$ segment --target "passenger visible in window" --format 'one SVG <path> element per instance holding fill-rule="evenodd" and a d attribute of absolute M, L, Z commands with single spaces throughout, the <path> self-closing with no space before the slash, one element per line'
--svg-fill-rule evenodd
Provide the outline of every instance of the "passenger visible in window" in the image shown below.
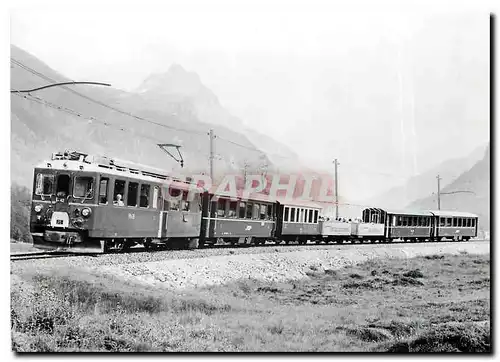
<path fill-rule="evenodd" d="M 122 200 L 122 196 L 121 194 L 117 194 L 116 196 L 116 200 L 114 201 L 114 205 L 119 206 L 124 206 L 124 202 Z"/>

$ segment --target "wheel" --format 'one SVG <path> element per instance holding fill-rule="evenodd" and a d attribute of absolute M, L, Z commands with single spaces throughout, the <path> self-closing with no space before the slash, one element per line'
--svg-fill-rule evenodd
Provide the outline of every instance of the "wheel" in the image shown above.
<path fill-rule="evenodd" d="M 192 239 L 188 239 L 187 244 L 187 248 L 190 249 L 190 250 L 199 248 L 199 239 L 197 238 L 190 238 Z"/>

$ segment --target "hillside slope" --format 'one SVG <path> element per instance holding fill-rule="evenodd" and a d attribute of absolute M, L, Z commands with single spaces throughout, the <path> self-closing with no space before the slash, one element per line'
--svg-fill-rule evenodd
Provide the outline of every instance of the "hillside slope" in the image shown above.
<path fill-rule="evenodd" d="M 389 209 L 404 209 L 417 200 L 425 198 L 429 195 L 436 192 L 437 186 L 436 176 L 439 174 L 442 180 L 441 185 L 442 188 L 450 184 L 463 173 L 469 169 L 484 156 L 486 145 L 477 148 L 470 154 L 466 157 L 447 160 L 429 170 L 411 178 L 401 186 L 397 186 L 369 200 L 367 204 Z"/>
<path fill-rule="evenodd" d="M 451 183 L 442 189 L 441 206 L 441 210 L 457 210 L 475 213 L 479 216 L 479 228 L 486 231 L 490 231 L 490 146 L 488 145 L 483 158 L 479 161 L 471 168 L 462 174 Z M 436 209 L 436 194 L 413 202 L 409 207 L 420 209 Z M 465 193 L 445 194 L 457 191 L 471 191 L 474 193 Z"/>

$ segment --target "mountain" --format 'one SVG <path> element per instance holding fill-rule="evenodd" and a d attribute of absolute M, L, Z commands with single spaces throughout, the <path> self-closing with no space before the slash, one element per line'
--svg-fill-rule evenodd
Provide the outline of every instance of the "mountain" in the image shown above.
<path fill-rule="evenodd" d="M 264 168 L 270 171 L 281 166 L 275 156 L 272 161 L 258 145 L 253 143 L 245 132 L 241 121 L 229 114 L 221 105 L 214 93 L 202 84 L 200 78 L 195 73 L 187 72 L 179 65 L 173 64 L 166 73 L 148 77 L 135 92 L 127 92 L 108 87 L 81 85 L 48 88 L 31 94 L 11 94 L 11 180 L 31 188 L 33 166 L 49 157 L 52 152 L 65 149 L 76 149 L 84 152 L 101 154 L 159 168 L 169 172 L 184 173 L 207 172 L 209 167 L 209 129 L 215 129 L 215 168 L 216 178 L 220 179 L 225 172 L 241 173 L 245 163 L 249 171 Z M 11 89 L 29 89 L 51 83 L 70 80 L 22 49 L 11 44 Z M 156 143 L 180 143 L 185 165 L 184 169 L 157 147 Z M 292 157 L 292 165 L 299 169 L 295 154 L 285 146 L 280 145 L 288 157 Z M 267 139 L 268 143 L 276 143 L 268 136 L 259 134 L 258 138 Z"/>
<path fill-rule="evenodd" d="M 215 94 L 201 82 L 200 78 L 196 73 L 186 71 L 180 64 L 172 64 L 166 73 L 155 74 L 148 76 L 134 92 L 139 95 L 150 108 L 166 112 L 175 113 L 189 109 L 195 115 L 199 121 L 212 125 L 218 125 L 242 134 L 254 145 L 260 150 L 264 152 L 272 164 L 276 165 L 280 170 L 308 170 L 305 166 L 300 164 L 297 154 L 288 147 L 278 142 L 263 132 L 259 132 L 246 126 L 239 118 L 232 115 L 223 107 Z"/>
<path fill-rule="evenodd" d="M 471 212 L 479 215 L 479 229 L 485 231 L 490 231 L 490 145 L 488 145 L 483 157 L 472 167 L 463 173 L 451 183 L 442 189 L 441 202 L 441 210 L 451 210 Z M 436 209 L 436 196 L 434 195 L 413 202 L 409 207 L 419 209 Z M 471 191 L 474 193 L 460 193 L 446 194 L 457 191 Z"/>
<path fill-rule="evenodd" d="M 436 176 L 440 174 L 441 180 L 441 188 L 445 187 L 450 184 L 463 173 L 468 170 L 478 161 L 483 157 L 486 145 L 477 148 L 470 154 L 466 157 L 447 160 L 423 173 L 412 177 L 402 185 L 394 187 L 380 195 L 369 200 L 366 204 L 388 209 L 403 209 L 407 207 L 416 200 L 424 198 L 436 192 L 437 188 L 437 181 Z"/>

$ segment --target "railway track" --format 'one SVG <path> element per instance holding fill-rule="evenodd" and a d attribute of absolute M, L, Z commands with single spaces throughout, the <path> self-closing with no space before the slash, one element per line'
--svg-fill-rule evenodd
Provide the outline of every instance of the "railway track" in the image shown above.
<path fill-rule="evenodd" d="M 428 244 L 431 242 L 421 242 L 417 243 L 398 240 L 396 241 L 388 242 L 384 243 L 380 242 L 354 242 L 352 241 L 340 243 L 320 243 L 308 242 L 307 244 L 289 243 L 268 243 L 257 245 L 241 244 L 243 245 L 223 244 L 217 244 L 198 249 L 195 250 L 224 249 L 233 249 L 259 247 L 271 248 L 272 247 L 285 248 L 289 246 L 341 246 L 355 245 L 359 246 L 364 245 L 380 245 L 403 244 Z M 10 260 L 15 261 L 57 258 L 72 256 L 94 256 L 107 255 L 105 254 L 95 253 L 81 253 L 58 251 L 46 251 L 44 252 L 14 253 L 10 255 Z M 143 247 L 134 247 L 130 249 L 119 251 L 112 251 L 107 254 L 125 254 L 146 253 L 153 253 L 159 251 L 167 251 L 170 249 L 162 248 L 154 249 L 150 250 Z M 457 243 L 457 241 L 451 240 L 445 240 L 438 243 Z M 472 240 L 470 241 L 484 241 L 486 240 Z M 463 243 L 467 243 L 465 240 Z"/>
<path fill-rule="evenodd" d="M 49 252 L 40 252 L 20 253 L 16 253 L 10 254 L 10 260 L 13 261 L 31 260 L 38 259 L 46 259 L 73 256 L 92 255 L 90 254 L 75 253 L 65 252 L 53 252 L 47 251 Z"/>

